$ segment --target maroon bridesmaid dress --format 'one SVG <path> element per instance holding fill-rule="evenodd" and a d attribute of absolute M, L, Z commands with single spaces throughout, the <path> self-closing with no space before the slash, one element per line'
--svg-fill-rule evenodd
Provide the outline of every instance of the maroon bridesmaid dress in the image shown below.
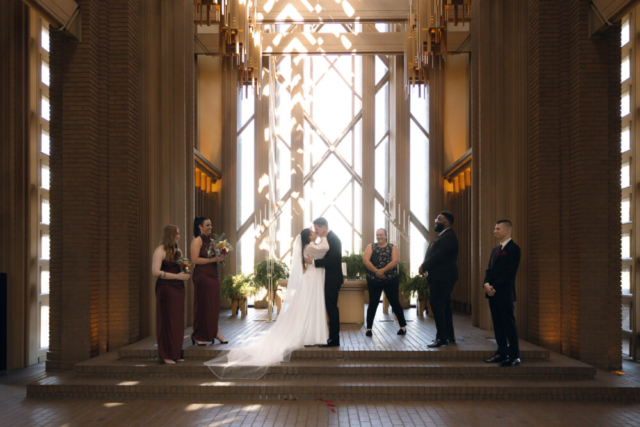
<path fill-rule="evenodd" d="M 192 339 L 199 341 L 213 342 L 218 332 L 218 322 L 220 310 L 220 280 L 219 280 L 217 263 L 210 263 L 202 265 L 196 265 L 193 274 L 192 279 L 194 286 L 194 319 Z M 206 249 L 209 245 L 211 241 L 210 236 L 200 235 L 203 243 L 199 255 L 202 258 L 208 258 Z"/>
<path fill-rule="evenodd" d="M 176 360 L 181 358 L 184 338 L 184 313 L 185 291 L 184 282 L 180 280 L 170 280 L 159 277 L 156 283 L 155 294 L 156 292 L 156 321 L 158 354 L 160 359 L 169 359 Z M 180 273 L 180 268 L 176 262 L 163 260 L 161 270 L 169 273 L 176 274 Z"/>

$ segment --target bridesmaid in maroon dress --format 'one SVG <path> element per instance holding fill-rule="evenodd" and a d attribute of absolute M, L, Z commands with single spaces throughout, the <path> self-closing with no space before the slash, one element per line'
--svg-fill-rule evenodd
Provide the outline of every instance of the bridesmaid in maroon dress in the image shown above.
<path fill-rule="evenodd" d="M 184 336 L 184 313 L 185 291 L 184 281 L 189 280 L 190 274 L 182 273 L 177 263 L 178 258 L 182 256 L 177 244 L 180 237 L 178 228 L 173 225 L 164 226 L 162 244 L 156 248 L 153 257 L 152 272 L 153 276 L 158 277 L 155 290 L 156 296 L 156 318 L 157 342 L 159 358 L 166 364 L 173 364 L 184 361 L 182 357 L 182 348 Z"/>
<path fill-rule="evenodd" d="M 217 338 L 223 344 L 228 343 L 221 334 L 218 324 L 220 309 L 220 282 L 218 274 L 218 262 L 224 261 L 224 256 L 208 258 L 207 248 L 210 244 L 212 227 L 210 219 L 203 217 L 196 217 L 194 221 L 194 238 L 190 249 L 191 261 L 194 265 L 193 279 L 194 289 L 194 317 L 193 332 L 191 336 L 193 345 L 203 346 Z"/>

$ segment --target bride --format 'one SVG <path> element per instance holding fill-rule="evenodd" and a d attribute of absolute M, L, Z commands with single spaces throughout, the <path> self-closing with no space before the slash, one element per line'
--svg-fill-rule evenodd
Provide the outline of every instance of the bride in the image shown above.
<path fill-rule="evenodd" d="M 205 363 L 215 375 L 222 379 L 258 379 L 266 373 L 268 367 L 283 362 L 289 362 L 292 351 L 307 345 L 314 345 L 327 342 L 328 332 L 324 299 L 324 284 L 325 268 L 316 269 L 313 264 L 305 266 L 304 259 L 307 254 L 316 259 L 323 258 L 330 248 L 325 236 L 316 244 L 317 234 L 310 229 L 304 229 L 296 238 L 293 249 L 292 263 L 287 288 L 286 296 L 276 321 L 266 333 L 249 345 L 221 352 L 219 356 Z"/>

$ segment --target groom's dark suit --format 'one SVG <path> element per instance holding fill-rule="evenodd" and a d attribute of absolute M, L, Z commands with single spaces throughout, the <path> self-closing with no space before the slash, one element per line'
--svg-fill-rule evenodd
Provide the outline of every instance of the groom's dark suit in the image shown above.
<path fill-rule="evenodd" d="M 492 297 L 486 296 L 489 300 L 490 309 L 494 328 L 495 337 L 498 347 L 496 354 L 514 359 L 519 357 L 519 348 L 517 328 L 514 313 L 514 302 L 516 301 L 515 280 L 521 257 L 521 250 L 517 244 L 511 240 L 503 247 L 499 245 L 493 249 L 483 283 L 491 285 L 497 293 Z"/>
<path fill-rule="evenodd" d="M 342 250 L 341 241 L 334 232 L 330 231 L 327 236 L 327 241 L 329 245 L 329 249 L 324 258 L 315 260 L 314 264 L 316 268 L 325 268 L 325 304 L 329 320 L 329 341 L 339 342 L 340 322 L 338 305 L 337 307 L 339 291 L 344 281 L 342 270 Z"/>

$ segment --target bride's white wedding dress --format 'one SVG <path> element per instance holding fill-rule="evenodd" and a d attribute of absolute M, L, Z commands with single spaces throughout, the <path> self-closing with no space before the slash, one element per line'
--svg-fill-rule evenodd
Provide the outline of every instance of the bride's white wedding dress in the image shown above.
<path fill-rule="evenodd" d="M 245 346 L 224 351 L 217 357 L 205 363 L 217 377 L 225 379 L 256 379 L 262 377 L 270 366 L 283 362 L 288 362 L 293 351 L 306 345 L 325 344 L 328 338 L 328 331 L 324 299 L 324 287 L 325 269 L 310 265 L 304 272 L 301 238 L 299 234 L 294 244 L 291 269 L 287 287 L 286 296 L 277 319 L 270 329 L 256 340 Z M 324 257 L 329 248 L 326 238 L 322 238 L 318 244 L 311 243 L 304 248 L 304 254 L 317 259 Z"/>

